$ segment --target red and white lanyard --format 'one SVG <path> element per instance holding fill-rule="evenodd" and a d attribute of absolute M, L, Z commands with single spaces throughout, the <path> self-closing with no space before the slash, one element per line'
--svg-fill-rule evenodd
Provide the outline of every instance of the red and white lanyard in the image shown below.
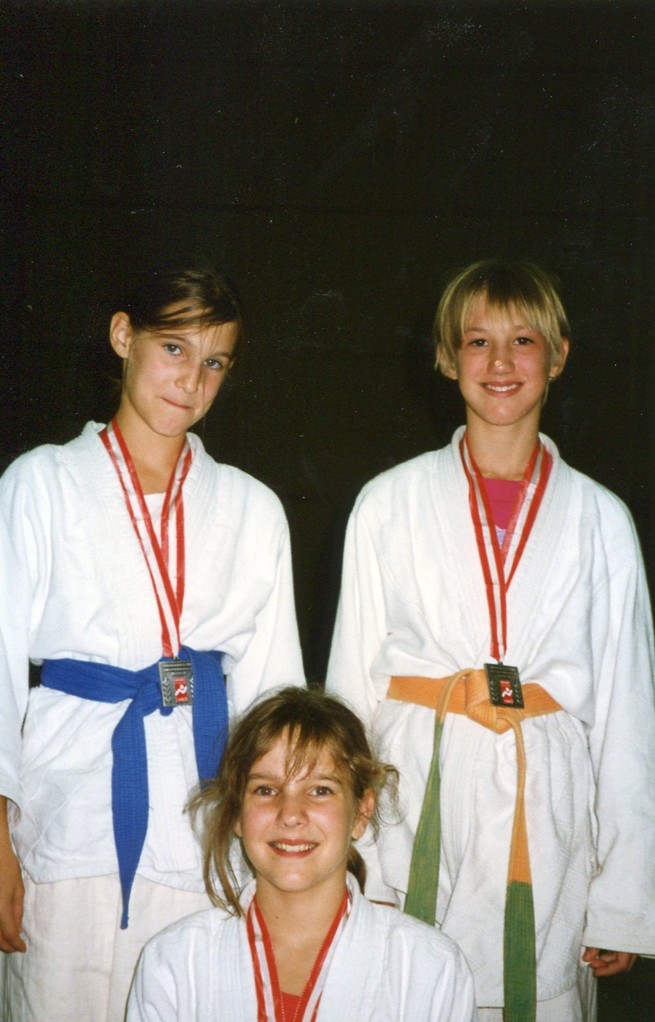
<path fill-rule="evenodd" d="M 491 645 L 490 656 L 502 663 L 507 646 L 507 592 L 523 553 L 539 509 L 549 477 L 553 459 L 542 443 L 538 442 L 522 479 L 518 499 L 501 547 L 499 543 L 483 478 L 472 456 L 466 434 L 460 442 L 460 451 L 469 486 L 469 502 L 485 584 L 491 628 Z"/>
<path fill-rule="evenodd" d="M 167 487 L 161 514 L 160 535 L 157 535 L 135 467 L 116 420 L 115 419 L 98 434 L 110 456 L 119 480 L 133 527 L 141 546 L 151 579 L 160 617 L 162 638 L 162 652 L 165 657 L 176 657 L 181 647 L 180 622 L 184 598 L 185 576 L 185 554 L 183 485 L 191 465 L 193 454 L 186 438 Z M 174 566 L 175 587 L 171 580 L 171 566 Z"/>
<path fill-rule="evenodd" d="M 285 1022 L 278 976 L 271 939 L 255 898 L 253 898 L 246 916 L 246 923 L 255 979 L 258 1009 L 257 1022 Z M 333 955 L 350 910 L 350 898 L 346 891 L 336 916 L 321 947 L 295 1013 L 293 1022 L 314 1022 L 317 1016 L 320 1001 Z"/>

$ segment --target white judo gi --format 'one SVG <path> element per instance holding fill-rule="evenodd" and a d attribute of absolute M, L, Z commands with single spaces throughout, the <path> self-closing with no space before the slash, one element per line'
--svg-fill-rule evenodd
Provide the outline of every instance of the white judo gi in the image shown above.
<path fill-rule="evenodd" d="M 351 911 L 333 954 L 318 1012 L 318 1022 L 356 1021 L 361 1022 L 470 1022 L 476 1018 L 472 977 L 461 951 L 438 931 L 394 909 L 373 904 L 366 900 L 348 877 L 353 898 Z M 257 999 L 245 919 L 228 915 L 217 908 L 195 914 L 170 926 L 148 943 L 141 957 L 129 1003 L 127 1022 L 251 1022 L 257 1018 Z M 254 881 L 247 889 L 242 902 L 246 908 L 254 893 Z"/>
<path fill-rule="evenodd" d="M 112 874 L 117 870 L 111 811 L 112 732 L 128 705 L 93 702 L 40 686 L 28 692 L 28 659 L 70 658 L 92 660 L 136 671 L 160 659 L 162 649 L 160 619 L 148 570 L 112 463 L 98 436 L 99 426 L 88 424 L 80 437 L 63 446 L 42 446 L 14 461 L 0 481 L 0 571 L 3 581 L 3 606 L 0 618 L 0 792 L 11 800 L 13 838 L 18 856 L 31 879 L 39 883 Z M 263 691 L 282 684 L 305 684 L 294 609 L 288 527 L 279 500 L 267 487 L 234 467 L 218 464 L 206 454 L 197 435 L 189 435 L 194 460 L 184 486 L 186 586 L 181 625 L 181 643 L 194 649 L 222 651 L 230 714 L 240 713 Z M 183 808 L 197 779 L 190 707 L 176 707 L 168 717 L 155 712 L 145 718 L 150 808 L 147 834 L 137 874 L 158 884 L 193 892 L 204 892 L 199 850 Z M 161 510 L 162 495 L 146 497 L 154 522 Z"/>
<path fill-rule="evenodd" d="M 504 662 L 518 667 L 522 683 L 538 682 L 565 711 L 529 719 L 522 724 L 527 756 L 526 807 L 536 921 L 537 995 L 540 1002 L 574 991 L 581 945 L 650 954 L 655 952 L 655 719 L 652 623 L 641 555 L 630 515 L 617 497 L 562 462 L 553 443 L 542 437 L 554 459 L 545 495 L 507 597 L 508 647 Z M 445 677 L 467 667 L 478 668 L 491 659 L 489 613 L 459 449 L 460 428 L 447 448 L 420 456 L 379 476 L 365 487 L 355 505 L 346 537 L 341 594 L 328 672 L 328 689 L 342 696 L 377 730 L 383 755 L 399 768 L 403 820 L 383 829 L 375 854 L 369 854 L 368 896 L 404 902 L 413 843 L 433 747 L 434 710 L 385 698 L 391 676 Z M 502 924 L 516 784 L 515 738 L 511 731 L 500 736 L 460 715 L 448 714 L 441 745 L 442 848 L 436 922 L 462 947 L 475 976 L 478 1005 L 503 1005 Z"/>

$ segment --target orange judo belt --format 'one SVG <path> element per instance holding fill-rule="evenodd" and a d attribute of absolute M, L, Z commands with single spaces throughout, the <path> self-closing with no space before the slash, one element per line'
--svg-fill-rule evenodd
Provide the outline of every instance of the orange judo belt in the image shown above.
<path fill-rule="evenodd" d="M 514 729 L 517 763 L 517 785 L 506 892 L 504 930 L 504 997 L 506 1022 L 528 1022 L 536 1018 L 536 939 L 529 850 L 525 812 L 526 758 L 521 723 L 526 718 L 557 712 L 563 708 L 536 682 L 522 685 L 523 708 L 493 705 L 490 699 L 487 675 L 483 669 L 465 669 L 449 677 L 437 679 L 396 675 L 390 679 L 387 698 L 421 705 L 436 710 L 434 745 L 427 783 L 412 853 L 405 912 L 431 924 L 435 924 L 441 842 L 439 750 L 445 717 L 448 712 L 461 714 L 499 734 Z"/>

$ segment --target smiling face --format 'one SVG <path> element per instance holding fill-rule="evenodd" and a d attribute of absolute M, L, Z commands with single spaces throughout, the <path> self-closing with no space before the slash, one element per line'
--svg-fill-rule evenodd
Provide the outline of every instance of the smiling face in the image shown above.
<path fill-rule="evenodd" d="M 363 834 L 373 807 L 373 796 L 369 792 L 358 804 L 347 779 L 337 767 L 328 748 L 321 748 L 314 762 L 306 763 L 290 773 L 288 735 L 280 736 L 270 750 L 255 762 L 248 776 L 240 814 L 235 829 L 256 875 L 258 898 L 273 893 L 295 894 L 316 893 L 340 896 L 343 891 L 351 841 Z"/>
<path fill-rule="evenodd" d="M 180 437 L 207 412 L 224 381 L 231 365 L 238 332 L 237 324 L 233 322 L 203 325 L 196 322 L 160 331 L 134 330 L 127 313 L 117 312 L 111 319 L 110 338 L 114 350 L 124 361 L 121 400 L 117 417 L 124 435 L 135 434 L 141 439 L 146 439 L 148 434 L 168 438 Z"/>
<path fill-rule="evenodd" d="M 559 375 L 564 365 L 568 351 L 568 342 L 563 338 L 561 354 L 555 357 L 545 336 L 525 322 L 525 318 L 515 306 L 504 308 L 488 304 L 486 295 L 482 294 L 471 304 L 464 326 L 462 341 L 455 354 L 455 365 L 445 373 L 457 381 L 467 407 L 467 425 L 472 426 L 521 426 L 536 432 L 549 381 Z"/>

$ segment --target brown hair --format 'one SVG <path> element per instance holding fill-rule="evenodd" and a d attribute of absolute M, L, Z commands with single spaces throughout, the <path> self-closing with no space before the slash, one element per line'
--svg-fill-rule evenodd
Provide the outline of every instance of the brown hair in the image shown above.
<path fill-rule="evenodd" d="M 336 768 L 348 781 L 355 802 L 359 802 L 370 790 L 376 796 L 376 806 L 371 822 L 375 831 L 378 825 L 377 797 L 388 784 L 394 793 L 397 773 L 394 767 L 377 760 L 371 750 L 362 721 L 343 702 L 317 689 L 287 687 L 253 705 L 237 723 L 229 739 L 217 777 L 198 792 L 190 801 L 189 808 L 202 844 L 204 880 L 212 902 L 237 915 L 242 914 L 238 896 L 238 886 L 231 859 L 235 825 L 240 814 L 248 777 L 255 762 L 267 753 L 282 735 L 288 735 L 289 752 L 287 768 L 290 775 L 306 765 L 310 770 L 323 749 L 327 749 L 333 757 Z M 350 850 L 348 867 L 364 889 L 365 865 L 359 853 L 353 845 Z"/>
<path fill-rule="evenodd" d="M 525 318 L 526 324 L 543 335 L 551 348 L 551 361 L 559 361 L 562 351 L 562 338 L 570 339 L 570 328 L 558 291 L 558 285 L 554 277 L 531 262 L 490 259 L 474 263 L 455 276 L 446 286 L 438 306 L 434 323 L 434 337 L 436 349 L 436 364 L 444 374 L 450 375 L 456 368 L 456 352 L 461 345 L 467 319 L 471 306 L 480 296 L 484 296 L 491 306 L 504 311 L 511 307 L 519 311 Z"/>
<path fill-rule="evenodd" d="M 237 347 L 242 339 L 243 327 L 240 301 L 234 283 L 221 273 L 207 268 L 153 270 L 142 276 L 137 283 L 114 303 L 114 311 L 126 312 L 135 330 L 158 331 L 192 325 L 207 326 L 233 322 L 237 324 Z"/>

